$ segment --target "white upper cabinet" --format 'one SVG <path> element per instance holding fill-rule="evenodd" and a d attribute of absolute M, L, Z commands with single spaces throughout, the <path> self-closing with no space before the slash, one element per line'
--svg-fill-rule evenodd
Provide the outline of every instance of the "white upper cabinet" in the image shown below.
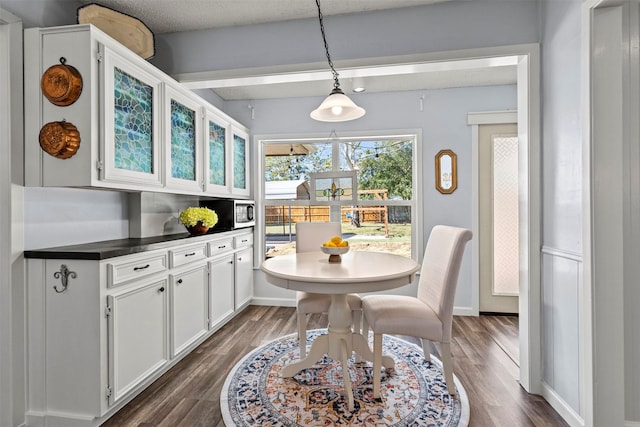
<path fill-rule="evenodd" d="M 202 115 L 201 101 L 190 92 L 177 85 L 164 84 L 164 131 L 165 141 L 169 144 L 165 154 L 166 174 L 166 187 L 170 189 L 199 192 L 203 190 L 203 172 Z"/>
<path fill-rule="evenodd" d="M 249 179 L 249 163 L 250 159 L 249 152 L 249 137 L 247 132 L 237 127 L 232 126 L 232 165 L 233 169 L 232 186 L 232 194 L 239 196 L 249 196 L 250 194 Z"/>
<path fill-rule="evenodd" d="M 227 196 L 231 194 L 231 178 L 232 174 L 231 165 L 231 154 L 230 125 L 228 121 L 211 109 L 205 109 L 204 125 L 205 143 L 205 192 L 212 195 Z"/>
<path fill-rule="evenodd" d="M 107 47 L 99 46 L 104 53 L 100 68 L 103 85 L 101 85 L 101 98 L 104 102 L 103 138 L 101 138 L 101 147 L 103 162 L 100 179 L 108 182 L 135 183 L 159 187 L 162 186 L 162 175 L 161 166 L 162 154 L 160 115 L 162 108 L 160 92 L 161 79 L 114 52 Z"/>
<path fill-rule="evenodd" d="M 248 166 L 248 129 L 95 27 L 87 24 L 52 28 L 33 28 L 25 30 L 25 179 L 27 186 L 75 187 L 97 187 L 133 191 L 152 191 L 182 194 L 249 197 L 250 193 Z M 41 80 L 48 85 L 47 90 L 41 89 Z M 47 72 L 54 66 L 56 72 Z"/>

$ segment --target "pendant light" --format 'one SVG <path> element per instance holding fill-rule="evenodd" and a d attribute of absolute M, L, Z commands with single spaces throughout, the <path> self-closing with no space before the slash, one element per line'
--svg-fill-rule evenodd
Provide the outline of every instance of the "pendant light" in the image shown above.
<path fill-rule="evenodd" d="M 330 122 L 336 122 L 353 120 L 361 117 L 365 114 L 365 110 L 357 105 L 348 97 L 344 93 L 341 89 L 337 73 L 330 57 L 323 21 L 323 17 L 320 6 L 320 0 L 316 0 L 316 4 L 318 9 L 318 16 L 327 59 L 333 75 L 334 83 L 334 88 L 327 98 L 321 103 L 319 107 L 310 113 L 311 118 L 319 121 Z"/>

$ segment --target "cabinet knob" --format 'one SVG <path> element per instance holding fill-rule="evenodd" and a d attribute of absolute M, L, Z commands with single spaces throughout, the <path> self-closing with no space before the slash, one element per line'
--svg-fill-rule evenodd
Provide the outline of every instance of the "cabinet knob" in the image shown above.
<path fill-rule="evenodd" d="M 164 292 L 165 288 L 164 287 L 160 287 L 162 288 L 159 288 L 159 292 Z"/>
<path fill-rule="evenodd" d="M 179 284 L 180 284 L 184 281 L 182 279 L 178 279 L 177 282 Z"/>
<path fill-rule="evenodd" d="M 242 261 L 242 258 L 240 257 L 239 256 L 238 261 Z"/>

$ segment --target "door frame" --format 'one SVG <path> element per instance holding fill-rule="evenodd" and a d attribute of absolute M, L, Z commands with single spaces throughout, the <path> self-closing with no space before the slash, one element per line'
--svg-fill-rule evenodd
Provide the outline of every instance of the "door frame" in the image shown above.
<path fill-rule="evenodd" d="M 472 231 L 477 238 L 472 239 L 472 268 L 473 272 L 472 279 L 472 315 L 478 316 L 480 311 L 479 305 L 480 293 L 480 243 L 479 239 L 480 231 L 480 205 L 479 196 L 480 188 L 479 139 L 479 131 L 481 125 L 509 124 L 517 124 L 517 111 L 495 111 L 491 112 L 473 112 L 468 114 L 467 119 L 467 123 L 471 125 L 472 137 L 471 143 L 472 147 Z"/>
<path fill-rule="evenodd" d="M 0 425 L 14 425 L 14 420 L 23 420 L 25 404 L 24 394 L 26 379 L 24 359 L 24 284 L 18 281 L 24 278 L 21 272 L 22 239 L 20 235 L 23 229 L 21 224 L 14 229 L 13 224 L 17 222 L 22 223 L 22 206 L 16 206 L 16 199 L 20 191 L 18 187 L 14 188 L 13 184 L 22 185 L 22 114 L 22 20 L 0 7 L 0 93 L 10 95 L 0 98 L 0 144 L 3 154 L 0 159 L 0 292 L 3 296 L 0 300 Z"/>

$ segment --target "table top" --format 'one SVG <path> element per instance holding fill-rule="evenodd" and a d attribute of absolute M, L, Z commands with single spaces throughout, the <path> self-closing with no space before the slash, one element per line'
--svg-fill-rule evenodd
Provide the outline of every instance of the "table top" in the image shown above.
<path fill-rule="evenodd" d="M 409 258 L 388 253 L 364 251 L 350 251 L 342 256 L 342 263 L 329 263 L 329 256 L 319 251 L 289 254 L 271 258 L 263 262 L 260 268 L 265 274 L 269 282 L 280 287 L 302 291 L 328 294 L 358 292 L 372 292 L 395 288 L 409 284 L 413 281 L 420 266 L 417 262 Z"/>

